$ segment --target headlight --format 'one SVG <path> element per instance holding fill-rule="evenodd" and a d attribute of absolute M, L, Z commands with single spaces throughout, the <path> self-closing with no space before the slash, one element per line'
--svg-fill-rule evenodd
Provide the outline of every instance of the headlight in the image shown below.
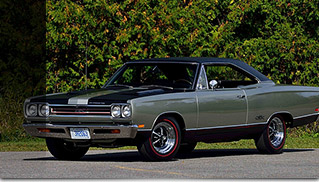
<path fill-rule="evenodd" d="M 49 112 L 50 112 L 49 110 L 49 106 L 44 104 L 45 105 L 40 105 L 39 114 L 41 116 L 49 116 Z"/>
<path fill-rule="evenodd" d="M 111 113 L 112 117 L 115 117 L 116 118 L 121 116 L 121 107 L 119 105 L 115 105 L 111 107 Z"/>
<path fill-rule="evenodd" d="M 111 116 L 114 118 L 127 118 L 131 117 L 132 113 L 131 111 L 131 107 L 130 104 L 125 104 L 119 103 L 121 104 L 115 104 L 111 106 Z"/>
<path fill-rule="evenodd" d="M 27 105 L 27 107 L 26 112 L 27 116 L 36 116 L 37 114 L 37 105 L 35 104 L 31 104 Z"/>
<path fill-rule="evenodd" d="M 122 109 L 122 117 L 127 118 L 131 116 L 131 107 L 128 105 L 124 105 Z"/>

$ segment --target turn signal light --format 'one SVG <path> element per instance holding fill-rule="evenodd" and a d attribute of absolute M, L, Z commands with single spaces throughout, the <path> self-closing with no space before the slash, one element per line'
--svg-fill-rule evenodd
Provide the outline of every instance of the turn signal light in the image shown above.
<path fill-rule="evenodd" d="M 316 108 L 315 111 L 319 112 L 319 108 Z"/>
<path fill-rule="evenodd" d="M 120 130 L 118 129 L 113 129 L 115 130 L 111 130 L 111 133 L 120 133 Z"/>
<path fill-rule="evenodd" d="M 50 129 L 44 128 L 40 128 L 38 129 L 40 132 L 49 133 L 50 131 Z"/>

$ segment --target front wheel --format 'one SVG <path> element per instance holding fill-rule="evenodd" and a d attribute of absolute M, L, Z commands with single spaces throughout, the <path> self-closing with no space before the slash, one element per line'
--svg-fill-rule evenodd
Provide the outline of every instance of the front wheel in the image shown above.
<path fill-rule="evenodd" d="M 282 153 L 283 148 L 285 143 L 286 135 L 286 127 L 284 119 L 279 115 L 276 115 L 271 118 L 266 128 L 263 132 L 260 137 L 255 140 L 255 143 L 257 148 L 261 153 L 276 154 Z"/>
<path fill-rule="evenodd" d="M 179 148 L 180 143 L 181 139 L 181 132 L 178 124 L 174 118 L 168 117 L 164 117 L 166 118 L 160 118 L 153 128 L 150 136 L 137 147 L 139 151 L 142 156 L 149 160 L 169 160 L 173 158 L 176 154 Z"/>
<path fill-rule="evenodd" d="M 46 141 L 47 147 L 50 152 L 55 158 L 63 160 L 77 160 L 84 156 L 87 152 L 89 149 L 89 147 L 80 147 L 73 145 L 75 144 L 71 142 L 67 142 L 61 139 L 51 138 L 46 138 Z"/>

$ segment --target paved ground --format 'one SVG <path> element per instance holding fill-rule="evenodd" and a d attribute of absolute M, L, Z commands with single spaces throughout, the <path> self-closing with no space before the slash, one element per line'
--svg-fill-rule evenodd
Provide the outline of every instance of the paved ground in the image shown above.
<path fill-rule="evenodd" d="M 283 154 L 277 155 L 262 155 L 255 150 L 251 149 L 229 150 L 196 150 L 190 154 L 178 156 L 177 160 L 166 162 L 145 162 L 135 150 L 105 150 L 91 151 L 80 161 L 60 161 L 53 158 L 49 152 L 0 152 L 0 178 L 118 178 L 122 179 L 133 178 L 150 178 L 154 179 L 159 178 L 319 178 L 319 149 L 287 149 Z"/>

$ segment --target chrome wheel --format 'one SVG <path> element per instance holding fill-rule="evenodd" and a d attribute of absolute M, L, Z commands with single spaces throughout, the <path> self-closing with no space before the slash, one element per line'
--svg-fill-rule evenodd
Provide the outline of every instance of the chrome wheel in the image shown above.
<path fill-rule="evenodd" d="M 157 124 L 153 130 L 151 136 L 151 144 L 157 153 L 162 154 L 166 154 L 170 152 L 172 150 L 176 143 L 176 134 L 173 126 L 170 124 L 166 122 L 161 122 Z"/>
<path fill-rule="evenodd" d="M 276 117 L 274 117 L 270 122 L 268 129 L 268 134 L 271 144 L 275 147 L 279 147 L 282 143 L 284 139 L 284 130 L 285 130 L 283 122 L 280 118 Z"/>
<path fill-rule="evenodd" d="M 139 144 L 137 146 L 139 153 L 147 160 L 171 160 L 177 153 L 179 149 L 181 140 L 181 131 L 179 125 L 175 119 L 176 118 L 170 117 L 160 117 L 157 121 L 150 134 L 148 137 Z"/>

